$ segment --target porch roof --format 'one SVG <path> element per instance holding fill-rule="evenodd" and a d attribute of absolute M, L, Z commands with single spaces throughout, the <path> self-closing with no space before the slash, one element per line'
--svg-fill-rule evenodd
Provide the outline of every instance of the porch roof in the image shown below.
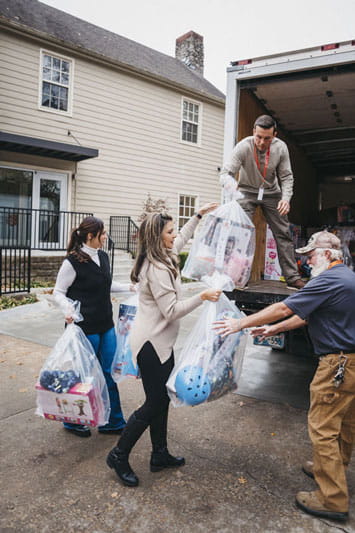
<path fill-rule="evenodd" d="M 0 145 L 1 149 L 9 151 L 29 154 L 52 158 L 74 161 L 80 161 L 99 156 L 99 150 L 81 146 L 63 143 L 55 142 L 37 138 L 18 135 L 2 132 L 0 130 Z"/>

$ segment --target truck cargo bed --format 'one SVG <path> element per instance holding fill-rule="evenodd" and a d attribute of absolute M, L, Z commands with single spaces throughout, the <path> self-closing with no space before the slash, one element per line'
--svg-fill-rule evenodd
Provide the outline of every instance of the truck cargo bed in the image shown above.
<path fill-rule="evenodd" d="M 235 300 L 238 307 L 246 313 L 251 313 L 261 309 L 273 303 L 279 302 L 283 300 L 287 297 L 295 293 L 295 291 L 287 288 L 286 283 L 278 281 L 262 280 L 255 282 L 249 282 L 248 288 L 241 290 L 236 290 L 226 293 L 231 300 Z"/>
<path fill-rule="evenodd" d="M 290 289 L 289 290 L 284 282 L 266 280 L 262 280 L 257 282 L 249 282 L 247 289 L 230 291 L 232 292 L 225 292 L 229 299 L 234 300 L 239 309 L 248 314 L 254 313 L 266 307 L 271 304 L 280 302 L 297 291 Z M 285 342 L 284 351 L 293 355 L 312 356 L 315 354 L 308 333 L 306 326 L 285 333 Z"/>

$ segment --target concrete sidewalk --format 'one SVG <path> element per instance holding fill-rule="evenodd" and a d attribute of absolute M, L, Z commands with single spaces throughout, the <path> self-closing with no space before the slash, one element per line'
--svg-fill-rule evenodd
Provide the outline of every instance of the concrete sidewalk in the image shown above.
<path fill-rule="evenodd" d="M 263 347 L 253 345 L 251 337 L 249 339 L 243 366 L 243 371 L 239 384 L 238 393 L 258 399 L 281 403 L 286 403 L 294 407 L 307 409 L 309 404 L 308 385 L 312 378 L 317 362 L 308 356 L 303 358 Z M 52 347 L 63 332 L 64 324 L 62 313 L 56 306 L 49 290 L 35 290 L 40 301 L 34 304 L 18 307 L 0 312 L 0 333 Z M 178 353 L 201 311 L 201 306 L 181 320 L 180 332 L 175 347 L 175 353 Z M 196 282 L 183 285 L 183 294 L 185 298 L 200 292 L 204 287 L 203 283 Z M 113 309 L 115 320 L 118 314 L 119 303 L 131 297 L 132 293 L 115 293 L 113 297 Z"/>
<path fill-rule="evenodd" d="M 152 474 L 149 470 L 150 443 L 148 431 L 134 448 L 131 463 L 141 480 L 138 489 L 124 488 L 105 464 L 106 454 L 116 442 L 115 436 L 100 435 L 94 429 L 91 439 L 80 439 L 65 432 L 59 423 L 47 421 L 35 415 L 35 398 L 34 385 L 40 369 L 52 346 L 63 330 L 63 319 L 49 297 L 37 304 L 0 313 L 0 371 L 1 383 L 0 400 L 2 493 L 0 532 L 48 533 L 54 531 L 72 533 L 91 531 L 95 533 L 186 533 L 192 531 L 212 533 L 247 533 L 355 531 L 355 470 L 353 465 L 347 471 L 351 498 L 351 520 L 344 525 L 307 516 L 294 507 L 294 495 L 299 490 L 312 490 L 315 483 L 301 472 L 299 465 L 312 454 L 307 434 L 305 406 L 295 407 L 285 400 L 286 389 L 298 388 L 290 372 L 297 373 L 295 360 L 285 371 L 278 360 L 266 362 L 252 344 L 248 345 L 243 374 L 244 390 L 241 383 L 237 394 L 229 394 L 214 402 L 192 408 L 170 409 L 169 438 L 171 452 L 185 455 L 186 463 L 184 468 Z M 128 378 L 119 385 L 124 412 L 128 416 L 144 398 L 141 382 Z M 184 319 L 177 345 L 178 350 L 197 316 L 197 312 Z M 201 288 L 194 284 L 184 289 L 186 297 Z M 264 399 L 257 399 L 257 388 L 266 390 L 260 393 Z M 266 386 L 273 372 L 273 386 Z M 256 379 L 252 369 L 259 364 Z M 303 402 L 307 403 L 306 383 Z M 115 313 L 119 302 L 116 298 Z"/>

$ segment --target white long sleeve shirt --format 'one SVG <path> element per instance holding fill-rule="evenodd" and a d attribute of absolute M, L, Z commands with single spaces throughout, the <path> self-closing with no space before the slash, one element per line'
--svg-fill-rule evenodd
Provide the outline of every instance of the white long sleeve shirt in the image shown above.
<path fill-rule="evenodd" d="M 55 287 L 53 293 L 55 301 L 62 311 L 65 316 L 71 316 L 73 311 L 71 303 L 66 296 L 68 289 L 72 285 L 76 278 L 76 272 L 69 260 L 65 259 L 62 264 L 58 272 Z M 98 253 L 98 249 L 92 248 L 83 243 L 82 250 L 100 267 L 100 261 Z M 112 281 L 111 292 L 122 292 L 131 290 L 131 284 Z"/>

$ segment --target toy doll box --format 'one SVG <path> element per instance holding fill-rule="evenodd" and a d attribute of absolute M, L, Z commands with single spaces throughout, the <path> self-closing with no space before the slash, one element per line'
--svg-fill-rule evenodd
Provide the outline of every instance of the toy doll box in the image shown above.
<path fill-rule="evenodd" d="M 103 404 L 101 396 L 92 384 L 84 383 L 78 383 L 71 388 L 67 393 L 56 393 L 43 388 L 38 382 L 35 387 L 37 391 L 37 401 L 38 409 L 46 419 L 88 425 L 94 427 L 98 425 L 103 413 Z"/>

